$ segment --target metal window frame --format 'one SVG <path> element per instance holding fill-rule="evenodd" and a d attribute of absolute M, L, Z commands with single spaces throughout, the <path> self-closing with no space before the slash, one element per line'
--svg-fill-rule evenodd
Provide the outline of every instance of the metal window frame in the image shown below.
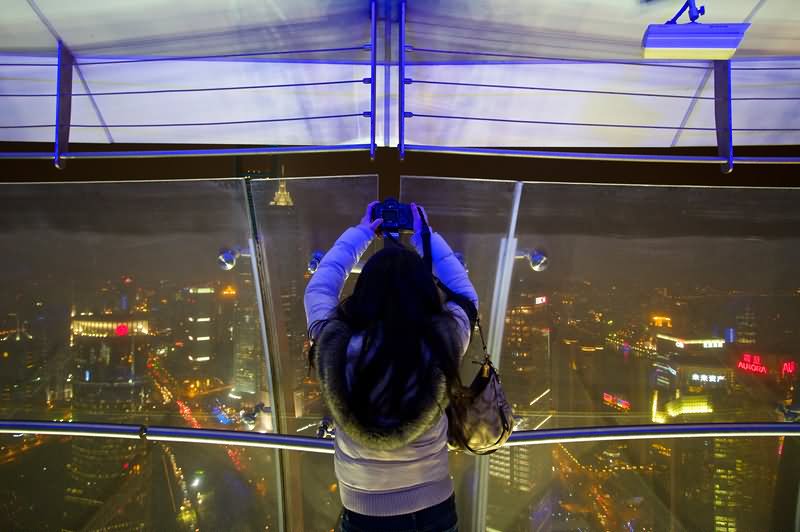
<path fill-rule="evenodd" d="M 257 433 L 240 431 L 139 425 L 132 424 L 13 420 L 0 420 L 0 434 L 54 435 L 99 438 L 136 439 L 147 441 L 163 441 L 221 445 L 231 445 L 330 454 L 334 452 L 334 440 L 286 434 Z M 800 423 L 772 422 L 753 422 L 749 423 L 712 423 L 645 425 L 573 428 L 517 431 L 512 434 L 506 445 L 514 446 L 545 445 L 563 443 L 649 439 L 738 437 L 800 437 Z"/>

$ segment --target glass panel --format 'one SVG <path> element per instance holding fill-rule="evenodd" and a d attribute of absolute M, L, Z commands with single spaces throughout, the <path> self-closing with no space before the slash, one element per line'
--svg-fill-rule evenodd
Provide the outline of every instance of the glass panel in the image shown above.
<path fill-rule="evenodd" d="M 790 397 L 800 360 L 795 347 L 800 336 L 800 293 L 794 268 L 798 258 L 798 190 L 525 184 L 519 217 L 519 245 L 505 334 L 504 363 L 508 393 L 520 413 L 526 411 L 526 429 L 537 425 L 545 414 L 554 416 L 542 427 L 705 421 L 773 421 L 776 405 Z M 530 258 L 539 249 L 547 258 L 546 271 L 536 271 L 537 258 Z"/>
<path fill-rule="evenodd" d="M 535 429 L 665 423 L 775 421 L 792 401 L 800 360 L 796 347 L 800 334 L 800 294 L 796 274 L 800 214 L 796 207 L 800 192 L 794 190 L 541 184 L 529 183 L 524 186 L 517 231 L 519 242 L 506 319 L 501 367 L 504 387 L 518 417 L 518 429 Z M 697 451 L 683 453 L 677 474 L 693 482 L 701 481 L 692 468 L 718 476 L 710 465 L 721 454 L 737 454 L 742 479 L 746 470 L 770 470 L 775 451 L 756 457 L 756 449 L 768 440 L 734 441 L 732 451 L 715 450 L 725 439 L 699 446 L 699 440 L 681 444 Z M 689 530 L 710 530 L 719 525 L 705 516 L 716 501 L 713 489 L 692 499 L 697 512 L 682 503 L 664 510 L 681 513 L 682 526 Z M 567 459 L 533 447 L 502 450 L 492 456 L 490 470 L 519 460 L 540 466 Z M 605 463 L 616 464 L 621 453 L 613 447 L 622 445 L 635 467 L 658 468 L 659 453 L 654 444 L 627 443 L 610 446 Z M 506 492 L 489 490 L 490 527 L 507 530 L 495 508 L 506 507 Z M 737 513 L 744 501 L 761 500 L 772 493 L 763 487 L 741 486 L 749 496 L 734 496 Z M 553 504 L 531 479 L 527 499 L 534 493 L 534 506 L 540 510 Z M 768 529 L 737 515 L 738 530 Z M 589 520 L 590 528 L 617 529 Z M 655 514 L 656 529 L 667 525 Z M 713 487 L 717 480 L 703 480 Z M 593 505 L 607 505 L 598 498 Z"/>
<path fill-rule="evenodd" d="M 537 531 L 612 530 L 665 532 L 676 531 L 792 530 L 797 494 L 800 449 L 796 438 L 721 438 L 660 439 L 613 442 L 578 443 L 506 448 L 491 456 L 487 530 L 508 532 Z"/>
<path fill-rule="evenodd" d="M 488 334 L 488 325 L 491 321 L 490 313 L 501 242 L 508 234 L 513 198 L 514 183 L 505 181 L 488 181 L 402 176 L 401 181 L 401 199 L 404 203 L 413 201 L 425 207 L 432 229 L 444 236 L 454 251 L 461 254 L 467 266 L 470 278 L 478 294 L 484 334 Z M 472 455 L 459 453 L 450 455 L 450 466 L 456 491 L 456 502 L 459 509 L 459 530 L 470 530 L 477 483 L 481 477 L 481 461 Z M 480 340 L 475 338 L 461 366 L 461 378 L 467 384 L 475 377 L 476 366 L 468 361 L 482 359 Z"/>
<path fill-rule="evenodd" d="M 247 248 L 251 233 L 242 180 L 221 181 L 4 185 L 0 189 L 0 244 L 11 253 L 0 269 L 0 418 L 124 423 L 242 429 L 240 411 L 268 401 L 258 310 Z M 242 251 L 232 269 L 218 259 L 222 247 Z"/>
<path fill-rule="evenodd" d="M 675 531 L 792 530 L 800 476 L 800 438 L 742 438 L 718 437 L 575 443 L 506 448 L 492 455 L 489 474 L 488 530 L 512 532 L 594 530 Z M 269 450 L 196 444 L 161 443 L 81 437 L 0 435 L 0 527 L 5 530 L 273 530 L 277 528 L 275 453 Z M 315 494 L 304 480 L 293 478 L 288 489 L 301 490 L 310 504 L 305 505 L 306 530 L 329 530 L 335 526 L 335 518 L 321 527 L 309 524 L 315 512 L 324 511 L 311 507 Z M 460 530 L 466 527 L 474 500 L 466 499 L 458 504 Z M 329 502 L 323 498 L 315 503 L 325 509 Z M 336 486 L 324 485 L 334 497 Z M 309 460 L 309 454 L 289 453 Z"/>
<path fill-rule="evenodd" d="M 401 181 L 401 201 L 406 202 L 416 202 L 424 207 L 429 217 L 432 229 L 445 237 L 455 253 L 460 253 L 466 264 L 470 278 L 479 296 L 481 320 L 484 325 L 484 333 L 488 333 L 489 313 L 491 306 L 501 240 L 507 236 L 509 227 L 513 198 L 514 183 L 507 181 L 490 181 L 402 176 Z M 480 351 L 480 344 L 476 341 L 471 352 L 477 356 Z"/>
<path fill-rule="evenodd" d="M 325 253 L 345 229 L 359 223 L 367 204 L 377 198 L 377 176 L 353 176 L 355 177 L 274 179 L 252 181 L 252 187 L 255 212 L 266 260 L 265 272 L 268 280 L 270 319 L 274 338 L 272 359 L 275 365 L 276 381 L 280 383 L 276 396 L 280 417 L 278 424 L 281 432 L 314 436 L 324 411 L 318 383 L 307 362 L 306 320 L 303 302 L 304 290 L 314 268 L 311 264 L 315 252 Z M 286 507 L 294 509 L 286 515 L 288 530 L 329 530 L 335 526 L 341 507 L 331 456 L 284 452 L 283 461 Z M 355 275 L 348 279 L 343 291 L 344 295 L 352 292 Z M 362 260 L 367 259 L 377 244 L 373 244 Z"/>
<path fill-rule="evenodd" d="M 0 434 L 0 527 L 4 530 L 154 530 L 177 531 L 212 530 L 277 530 L 277 513 L 275 452 L 262 449 L 178 443 L 158 443 L 116 439 L 51 436 L 14 436 Z"/>

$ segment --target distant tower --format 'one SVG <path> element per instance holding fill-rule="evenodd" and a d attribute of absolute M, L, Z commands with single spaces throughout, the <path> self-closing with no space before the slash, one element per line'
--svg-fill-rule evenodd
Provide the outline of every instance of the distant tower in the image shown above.
<path fill-rule="evenodd" d="M 287 189 L 286 181 L 282 179 L 279 182 L 279 187 L 275 194 L 273 199 L 270 203 L 271 206 L 290 207 L 294 206 L 293 200 L 290 194 Z"/>

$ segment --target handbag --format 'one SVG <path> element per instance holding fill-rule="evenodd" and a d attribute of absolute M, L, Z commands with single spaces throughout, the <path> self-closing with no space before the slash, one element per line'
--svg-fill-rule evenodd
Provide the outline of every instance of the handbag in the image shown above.
<path fill-rule="evenodd" d="M 448 446 L 450 450 L 462 450 L 478 455 L 488 455 L 499 449 L 509 438 L 513 430 L 513 412 L 502 388 L 500 378 L 487 352 L 479 320 L 477 324 L 483 346 L 484 360 L 479 362 L 480 368 L 469 386 L 462 386 L 451 394 L 450 403 L 446 410 L 448 421 Z"/>
<path fill-rule="evenodd" d="M 502 388 L 500 378 L 488 352 L 475 305 L 467 298 L 452 291 L 437 279 L 433 278 L 450 300 L 457 304 L 465 311 L 471 325 L 470 340 L 476 324 L 480 335 L 484 359 L 480 363 L 480 368 L 469 386 L 461 386 L 450 392 L 450 402 L 446 410 L 448 422 L 448 446 L 450 450 L 466 451 L 478 455 L 488 455 L 500 448 L 509 438 L 513 430 L 513 412 Z M 421 211 L 422 227 L 423 258 L 432 271 L 431 234 L 424 216 Z"/>

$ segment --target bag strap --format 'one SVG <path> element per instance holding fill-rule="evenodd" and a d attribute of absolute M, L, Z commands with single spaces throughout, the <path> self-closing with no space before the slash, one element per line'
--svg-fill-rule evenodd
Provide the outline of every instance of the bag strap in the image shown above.
<path fill-rule="evenodd" d="M 471 342 L 476 324 L 478 329 L 484 356 L 484 363 L 491 363 L 481 325 L 479 316 L 475 304 L 467 297 L 461 294 L 455 292 L 434 276 L 435 283 L 445 294 L 448 300 L 460 306 L 467 316 L 470 324 L 470 342 Z M 431 232 L 426 219 L 421 209 L 417 207 L 422 224 L 421 232 L 423 251 L 423 259 L 433 275 L 431 244 Z"/>

